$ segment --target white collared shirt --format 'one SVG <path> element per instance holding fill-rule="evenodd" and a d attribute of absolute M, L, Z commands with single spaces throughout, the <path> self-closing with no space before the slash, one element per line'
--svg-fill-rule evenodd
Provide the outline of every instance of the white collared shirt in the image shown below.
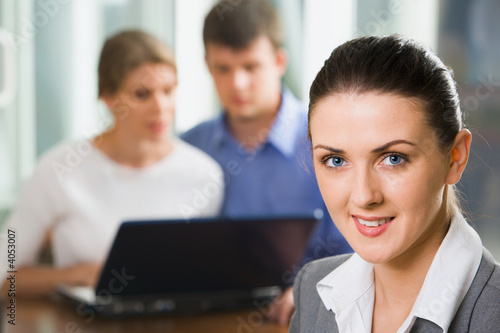
<path fill-rule="evenodd" d="M 456 212 L 451 224 L 449 230 L 435 256 L 427 274 L 423 285 L 409 315 L 397 333 L 409 332 L 417 317 L 431 321 L 439 326 L 446 332 L 470 286 L 478 269 L 482 256 L 482 244 L 479 236 L 467 223 L 461 214 Z M 375 291 L 373 271 L 373 264 L 367 262 L 355 253 L 351 258 L 337 268 L 318 283 L 317 288 L 319 295 L 327 309 L 335 313 L 339 332 L 346 333 L 371 333 Z"/>

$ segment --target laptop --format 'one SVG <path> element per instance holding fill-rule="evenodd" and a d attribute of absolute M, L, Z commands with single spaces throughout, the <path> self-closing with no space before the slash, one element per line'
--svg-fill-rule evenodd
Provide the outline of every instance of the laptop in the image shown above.
<path fill-rule="evenodd" d="M 310 215 L 195 219 L 131 221 L 121 223 L 95 289 L 89 287 L 59 286 L 56 290 L 59 299 L 75 307 L 78 314 L 85 316 L 119 316 L 173 314 L 192 314 L 215 310 L 224 310 L 254 307 L 279 295 L 284 287 L 290 285 L 303 257 L 310 237 L 318 223 L 318 217 L 311 213 Z"/>

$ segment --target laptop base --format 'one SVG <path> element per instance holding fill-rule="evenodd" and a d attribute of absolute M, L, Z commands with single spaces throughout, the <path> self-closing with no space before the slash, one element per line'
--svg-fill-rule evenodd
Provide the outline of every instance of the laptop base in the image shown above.
<path fill-rule="evenodd" d="M 75 287 L 61 286 L 56 289 L 56 294 L 59 300 L 75 309 L 78 315 L 97 315 L 101 317 L 130 317 L 168 315 L 178 316 L 203 314 L 207 312 L 246 309 L 261 307 L 271 303 L 273 299 L 281 293 L 281 288 L 275 287 L 259 288 L 251 292 L 247 291 L 227 291 L 177 295 L 126 296 L 122 297 L 116 296 L 110 296 L 96 297 L 92 288 L 86 287 Z"/>

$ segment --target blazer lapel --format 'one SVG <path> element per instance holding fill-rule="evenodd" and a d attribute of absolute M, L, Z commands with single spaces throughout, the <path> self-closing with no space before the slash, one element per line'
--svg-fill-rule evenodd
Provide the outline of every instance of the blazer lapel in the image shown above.
<path fill-rule="evenodd" d="M 339 333 L 334 314 L 332 311 L 326 311 L 326 309 L 321 309 L 318 315 L 316 325 L 314 332 L 317 333 Z M 443 333 L 442 329 L 437 325 L 427 320 L 421 318 L 417 318 L 410 332 L 411 333 Z"/>
<path fill-rule="evenodd" d="M 491 254 L 485 249 L 483 249 L 483 256 L 479 267 L 475 277 L 456 314 L 450 326 L 450 331 L 455 331 L 459 332 L 467 330 L 472 319 L 475 306 L 494 270 L 494 260 Z M 465 322 L 465 328 L 463 327 Z"/>
<path fill-rule="evenodd" d="M 419 318 L 417 318 L 415 322 L 410 331 L 410 333 L 443 333 L 443 330 L 436 324 L 432 322 L 425 319 Z"/>
<path fill-rule="evenodd" d="M 454 318 L 449 328 L 449 332 L 467 332 L 472 317 L 472 313 L 479 297 L 491 275 L 494 268 L 494 261 L 488 251 L 484 249 L 482 260 L 475 277 Z M 415 323 L 410 332 L 412 333 L 431 332 L 437 332 L 442 333 L 442 329 L 437 325 L 424 319 L 418 318 Z"/>
<path fill-rule="evenodd" d="M 325 307 L 321 306 L 317 317 L 316 326 L 313 332 L 318 333 L 339 333 L 337 325 L 335 319 L 335 314 L 331 311 L 327 311 Z"/>

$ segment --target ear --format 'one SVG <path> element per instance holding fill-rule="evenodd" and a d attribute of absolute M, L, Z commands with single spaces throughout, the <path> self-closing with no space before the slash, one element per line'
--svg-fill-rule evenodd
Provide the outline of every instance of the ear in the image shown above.
<path fill-rule="evenodd" d="M 471 141 L 472 137 L 470 131 L 466 129 L 462 129 L 457 135 L 455 139 L 452 147 L 450 153 L 450 165 L 446 176 L 445 183 L 451 185 L 455 184 L 459 181 L 468 161 L 470 151 Z"/>
<path fill-rule="evenodd" d="M 276 60 L 280 74 L 280 76 L 283 76 L 285 74 L 287 67 L 288 62 L 288 58 L 286 50 L 282 48 L 281 48 L 276 51 Z"/>

